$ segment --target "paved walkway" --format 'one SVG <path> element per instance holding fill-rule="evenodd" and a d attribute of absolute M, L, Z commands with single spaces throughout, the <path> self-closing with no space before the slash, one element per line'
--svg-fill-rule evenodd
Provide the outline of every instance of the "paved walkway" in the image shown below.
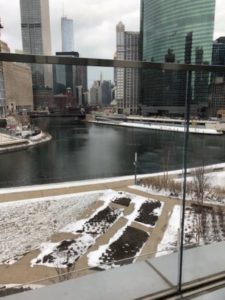
<path fill-rule="evenodd" d="M 26 140 L 17 138 L 17 137 L 12 136 L 8 134 L 0 133 L 0 147 L 1 147 L 5 146 L 4 147 L 8 145 L 12 145 L 21 144 L 21 142 L 27 142 Z"/>

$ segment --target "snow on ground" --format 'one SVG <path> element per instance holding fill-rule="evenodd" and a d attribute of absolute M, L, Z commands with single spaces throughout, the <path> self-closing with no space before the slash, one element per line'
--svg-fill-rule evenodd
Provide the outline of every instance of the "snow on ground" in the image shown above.
<path fill-rule="evenodd" d="M 89 205 L 98 200 L 99 196 L 102 194 L 102 190 L 95 192 L 91 192 L 41 198 L 19 201 L 0 203 L 1 216 L 0 221 L 0 263 L 13 263 L 23 254 L 36 248 L 52 234 L 59 231 L 62 227 L 79 217 L 80 213 L 84 211 Z"/>
<path fill-rule="evenodd" d="M 132 203 L 134 204 L 134 208 L 133 212 L 129 215 L 125 216 L 126 219 L 128 219 L 128 221 L 127 225 L 129 225 L 133 222 L 141 223 L 137 221 L 136 222 L 136 218 L 140 215 L 140 210 L 143 204 L 146 203 L 157 202 L 153 200 L 146 200 L 147 198 L 139 196 L 134 197 L 131 202 Z M 161 205 L 160 207 L 153 210 L 152 214 L 157 215 L 155 216 L 160 216 L 163 208 L 164 203 L 160 201 Z M 149 227 L 156 227 L 154 226 L 149 225 L 151 224 L 146 224 L 140 223 L 143 225 Z"/>
<path fill-rule="evenodd" d="M 99 247 L 98 246 L 98 250 L 90 252 L 87 256 L 88 258 L 88 266 L 91 267 L 95 267 L 100 265 L 100 258 L 106 251 L 112 243 L 119 239 L 123 234 L 125 230 L 127 227 L 127 225 L 117 231 L 115 235 L 111 238 L 110 239 L 108 243 Z M 105 269 L 109 269 L 114 265 L 107 265 L 106 263 L 105 268 Z"/>
<path fill-rule="evenodd" d="M 112 190 L 106 190 L 103 195 L 100 196 L 98 200 L 103 202 L 103 204 L 88 218 L 84 219 L 68 224 L 64 227 L 60 229 L 60 232 L 65 232 L 76 233 L 77 231 L 82 229 L 84 225 L 88 220 L 92 218 L 96 215 L 101 211 L 106 208 L 113 199 L 119 195 L 119 193 Z"/>
<path fill-rule="evenodd" d="M 215 203 L 224 205 L 225 203 L 225 196 L 217 194 L 217 193 L 213 191 L 214 188 L 218 188 L 225 189 L 225 171 L 215 171 L 217 172 L 213 172 L 205 173 L 205 180 L 206 182 L 209 186 L 209 192 L 206 188 L 205 194 L 205 198 L 204 203 Z M 161 190 L 156 189 L 151 186 L 139 185 L 132 185 L 134 186 L 129 186 L 129 188 L 145 192 L 150 194 L 163 196 L 167 197 L 171 197 L 175 198 L 182 199 L 183 196 L 182 191 L 177 195 L 173 195 L 170 190 L 161 189 Z M 195 199 L 195 195 L 190 193 L 191 194 L 186 194 L 186 200 L 191 200 Z M 194 177 L 192 176 L 188 176 L 187 178 L 187 182 L 194 182 Z M 183 179 L 184 178 L 175 178 L 174 181 L 182 183 Z M 210 171 L 209 167 L 204 169 Z"/>
<path fill-rule="evenodd" d="M 42 265 L 50 267 L 59 268 L 65 268 L 69 265 L 74 263 L 77 259 L 87 251 L 90 246 L 94 244 L 95 240 L 91 235 L 87 234 L 83 234 L 82 236 L 76 239 L 57 243 L 42 243 L 40 249 L 41 253 L 35 258 L 31 262 L 31 266 L 38 265 Z"/>
<path fill-rule="evenodd" d="M 167 190 L 163 189 L 159 190 L 155 189 L 150 186 L 138 185 L 132 185 L 134 186 L 129 186 L 129 188 L 137 190 L 151 194 L 156 195 L 168 197 L 171 195 L 171 192 Z"/>
<path fill-rule="evenodd" d="M 138 211 L 143 203 L 146 201 L 146 198 L 139 196 L 122 192 L 119 192 L 111 190 L 107 190 L 98 199 L 104 203 L 88 218 L 84 219 L 74 222 L 68 224 L 59 230 L 62 232 L 70 232 L 77 235 L 77 232 L 84 230 L 85 226 L 83 226 L 96 216 L 102 211 L 107 208 L 110 203 L 119 198 L 125 197 L 129 197 L 134 205 L 134 212 L 127 216 L 125 216 L 129 222 L 124 227 L 117 231 L 117 233 L 112 237 L 107 245 L 100 246 L 99 250 L 92 252 L 90 260 L 98 260 L 93 257 L 100 257 L 103 252 L 107 249 L 109 245 L 118 239 L 123 233 L 127 227 L 127 226 L 131 224 L 139 214 Z M 41 252 L 37 258 L 33 259 L 31 264 L 46 265 L 44 266 L 54 267 L 58 266 L 62 267 L 66 267 L 65 262 L 67 258 L 67 251 L 58 251 L 57 247 L 58 247 L 60 243 L 42 243 L 40 249 Z M 99 238 L 101 234 L 94 235 L 81 232 L 79 238 L 75 240 L 73 244 L 71 244 L 72 250 L 78 252 L 78 253 L 74 255 L 72 254 L 70 260 L 74 262 L 79 256 L 83 254 L 87 251 L 88 247 L 94 244 L 97 238 Z M 77 244 L 79 239 L 83 240 L 82 241 L 82 247 L 79 247 L 81 251 L 77 251 Z M 161 208 L 155 209 L 154 212 L 157 216 L 161 214 L 162 206 Z M 110 227 L 115 223 L 117 219 L 123 215 L 121 210 L 114 222 L 110 224 Z M 89 232 L 92 232 L 91 225 L 89 228 Z M 85 241 L 87 241 L 87 245 L 85 245 Z M 93 264 L 90 261 L 90 266 Z"/>
<path fill-rule="evenodd" d="M 44 285 L 32 284 L 19 284 L 13 283 L 15 284 L 0 284 L 0 290 L 12 288 L 18 288 L 22 287 L 25 288 L 36 289 L 44 287 Z"/>
<path fill-rule="evenodd" d="M 209 178 L 210 183 L 213 187 L 218 186 L 222 188 L 225 188 L 225 171 L 221 171 L 219 172 L 213 172 Z"/>
<path fill-rule="evenodd" d="M 124 216 L 128 221 L 126 225 L 119 229 L 113 237 L 111 237 L 108 243 L 99 247 L 96 251 L 93 251 L 88 254 L 88 263 L 89 267 L 95 267 L 101 265 L 101 268 L 105 269 L 109 269 L 113 267 L 119 266 L 114 264 L 107 265 L 109 264 L 100 264 L 101 258 L 106 252 L 114 242 L 118 240 L 123 235 L 129 225 L 130 226 L 133 222 L 137 222 L 135 220 L 139 215 L 139 211 L 142 205 L 146 202 L 151 202 L 144 197 L 138 196 L 131 194 L 125 194 L 126 198 L 127 197 L 131 198 L 131 203 L 135 204 L 134 205 L 134 209 L 132 213 L 128 215 Z M 153 214 L 160 216 L 163 207 L 163 203 L 161 201 L 161 207 L 154 210 L 153 209 Z M 146 224 L 140 223 L 148 227 L 155 227 Z M 144 245 L 143 246 L 138 252 L 136 255 L 139 255 Z M 153 199 L 152 202 L 156 202 Z M 120 195 L 120 196 L 124 196 L 125 195 Z"/>
<path fill-rule="evenodd" d="M 84 226 L 96 217 L 100 213 L 106 209 L 112 201 L 119 197 L 124 196 L 125 193 L 113 191 L 114 190 L 106 190 L 99 198 L 98 200 L 104 203 L 88 218 L 80 220 L 79 221 L 70 223 L 60 229 L 60 232 L 69 232 L 75 234 L 80 234 L 79 237 L 72 240 L 66 242 L 72 241 L 72 244 L 68 247 L 64 247 L 63 252 L 60 248 L 60 243 L 42 243 L 40 247 L 41 252 L 36 258 L 32 260 L 31 265 L 44 265 L 50 267 L 66 267 L 65 263 L 73 263 L 82 255 L 86 252 L 91 245 L 95 244 L 97 238 L 98 238 L 116 222 L 123 214 L 123 209 L 115 209 L 109 210 L 109 216 L 114 215 L 113 221 L 109 223 L 105 220 L 103 221 L 90 223 L 89 226 Z M 69 254 L 70 258 L 68 262 L 68 251 L 70 252 Z"/>
<path fill-rule="evenodd" d="M 204 207 L 200 212 L 198 207 L 192 206 L 190 207 L 186 207 L 185 211 L 184 234 L 184 242 L 185 246 L 199 246 L 216 242 L 225 241 L 225 214 L 222 210 L 216 211 L 209 207 Z M 173 207 L 173 211 L 170 217 L 168 225 L 164 234 L 163 238 L 158 246 L 157 251 L 157 256 L 168 254 L 176 250 L 177 249 L 179 229 L 180 227 L 180 222 L 181 206 L 177 205 Z"/>
<path fill-rule="evenodd" d="M 178 235 L 178 231 L 180 227 L 180 222 L 181 206 L 177 205 L 175 205 L 173 209 L 172 213 L 170 217 L 168 225 L 161 241 L 157 248 L 157 252 L 156 256 L 159 256 L 171 253 L 172 252 L 177 248 Z"/>
<path fill-rule="evenodd" d="M 102 184 L 106 183 L 119 182 L 125 180 L 134 180 L 134 175 L 130 175 L 126 176 L 112 177 L 107 178 L 91 179 L 88 180 L 72 181 L 60 183 L 54 183 L 37 185 L 25 186 L 14 187 L 6 188 L 1 188 L 0 190 L 0 194 L 2 194 L 6 195 L 15 192 L 39 191 L 42 190 L 49 190 L 57 188 L 68 188 L 80 186 L 85 186 L 89 185 Z M 219 163 L 221 164 L 217 164 L 206 166 L 205 165 L 205 170 L 210 171 L 208 172 L 214 171 L 212 172 L 225 168 L 225 163 Z M 142 174 L 138 175 L 138 179 L 142 179 L 151 177 L 160 176 L 165 174 L 165 172 L 156 172 L 158 173 Z M 168 171 L 168 175 L 176 175 L 178 176 L 183 174 L 183 170 L 179 168 L 179 170 Z M 195 169 L 193 168 L 189 168 L 188 170 L 187 168 L 187 173 L 189 173 Z"/>

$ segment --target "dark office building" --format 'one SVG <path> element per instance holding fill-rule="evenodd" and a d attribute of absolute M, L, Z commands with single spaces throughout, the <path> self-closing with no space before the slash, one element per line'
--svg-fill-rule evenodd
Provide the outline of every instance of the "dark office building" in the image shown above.
<path fill-rule="evenodd" d="M 54 95 L 65 94 L 71 93 L 74 99 L 74 105 L 81 105 L 82 101 L 80 98 L 80 91 L 82 91 L 82 93 L 87 91 L 87 67 L 83 66 L 67 65 L 53 65 L 53 87 Z M 72 52 L 74 51 L 70 52 L 56 52 L 56 55 L 59 56 L 72 57 L 76 58 L 80 57 L 78 52 Z M 79 89 L 79 94 L 78 92 Z"/>
<path fill-rule="evenodd" d="M 198 0 L 194 1 L 185 0 L 181 1 L 173 0 L 168 1 L 160 0 L 141 0 L 141 41 L 142 39 L 141 52 L 142 60 L 156 62 L 179 63 L 193 64 L 197 63 L 202 64 L 207 64 L 211 63 L 212 55 L 212 43 L 214 24 L 215 0 Z M 154 70 L 144 70 L 142 73 L 142 92 L 143 114 L 183 114 L 184 112 L 186 85 L 186 73 L 183 71 L 167 71 L 163 72 Z M 199 111 L 207 104 L 209 79 L 209 74 L 195 73 L 189 79 L 188 94 L 191 98 L 193 111 Z"/>
<path fill-rule="evenodd" d="M 100 88 L 101 90 L 102 106 L 109 106 L 112 100 L 112 86 L 111 81 L 102 80 Z"/>
<path fill-rule="evenodd" d="M 225 110 L 225 72 L 215 72 L 211 74 L 210 97 L 210 115 L 214 117 L 218 115 L 218 111 L 221 110 Z M 220 37 L 214 41 L 213 45 L 212 60 L 212 64 L 217 65 L 225 66 L 225 37 Z"/>

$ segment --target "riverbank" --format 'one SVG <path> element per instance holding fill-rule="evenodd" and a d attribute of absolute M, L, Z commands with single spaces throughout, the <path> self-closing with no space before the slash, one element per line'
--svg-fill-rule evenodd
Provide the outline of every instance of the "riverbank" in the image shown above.
<path fill-rule="evenodd" d="M 185 131 L 186 130 L 184 126 L 180 126 L 159 124 L 150 124 L 152 123 L 147 124 L 139 122 L 124 122 L 113 120 L 115 121 L 109 120 L 111 121 L 104 121 L 88 120 L 87 122 L 96 124 L 114 126 L 126 127 L 137 128 L 154 130 L 165 131 L 184 133 Z M 194 134 L 218 135 L 223 135 L 223 133 L 221 130 L 206 128 L 191 127 L 190 125 L 189 129 L 189 133 Z"/>
<path fill-rule="evenodd" d="M 43 143 L 50 141 L 53 137 L 49 134 L 44 132 L 40 132 L 38 135 L 29 137 L 30 138 L 21 138 L 9 135 L 9 134 L 4 133 L 0 133 L 0 154 L 2 154 L 16 151 L 25 150 L 29 148 L 37 145 Z"/>

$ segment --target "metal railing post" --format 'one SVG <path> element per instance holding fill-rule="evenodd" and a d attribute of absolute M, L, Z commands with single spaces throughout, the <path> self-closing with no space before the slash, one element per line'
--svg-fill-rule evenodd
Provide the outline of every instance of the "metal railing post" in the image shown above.
<path fill-rule="evenodd" d="M 183 262 L 184 240 L 184 233 L 185 211 L 186 198 L 187 184 L 187 176 L 188 154 L 188 150 L 189 134 L 190 112 L 191 99 L 190 82 L 192 77 L 191 76 L 191 71 L 187 71 L 186 74 L 186 82 L 185 103 L 185 118 L 186 124 L 184 134 L 184 139 L 183 160 L 183 189 L 182 206 L 181 210 L 180 231 L 179 251 L 178 264 L 178 292 L 180 293 L 182 290 L 183 268 Z"/>

